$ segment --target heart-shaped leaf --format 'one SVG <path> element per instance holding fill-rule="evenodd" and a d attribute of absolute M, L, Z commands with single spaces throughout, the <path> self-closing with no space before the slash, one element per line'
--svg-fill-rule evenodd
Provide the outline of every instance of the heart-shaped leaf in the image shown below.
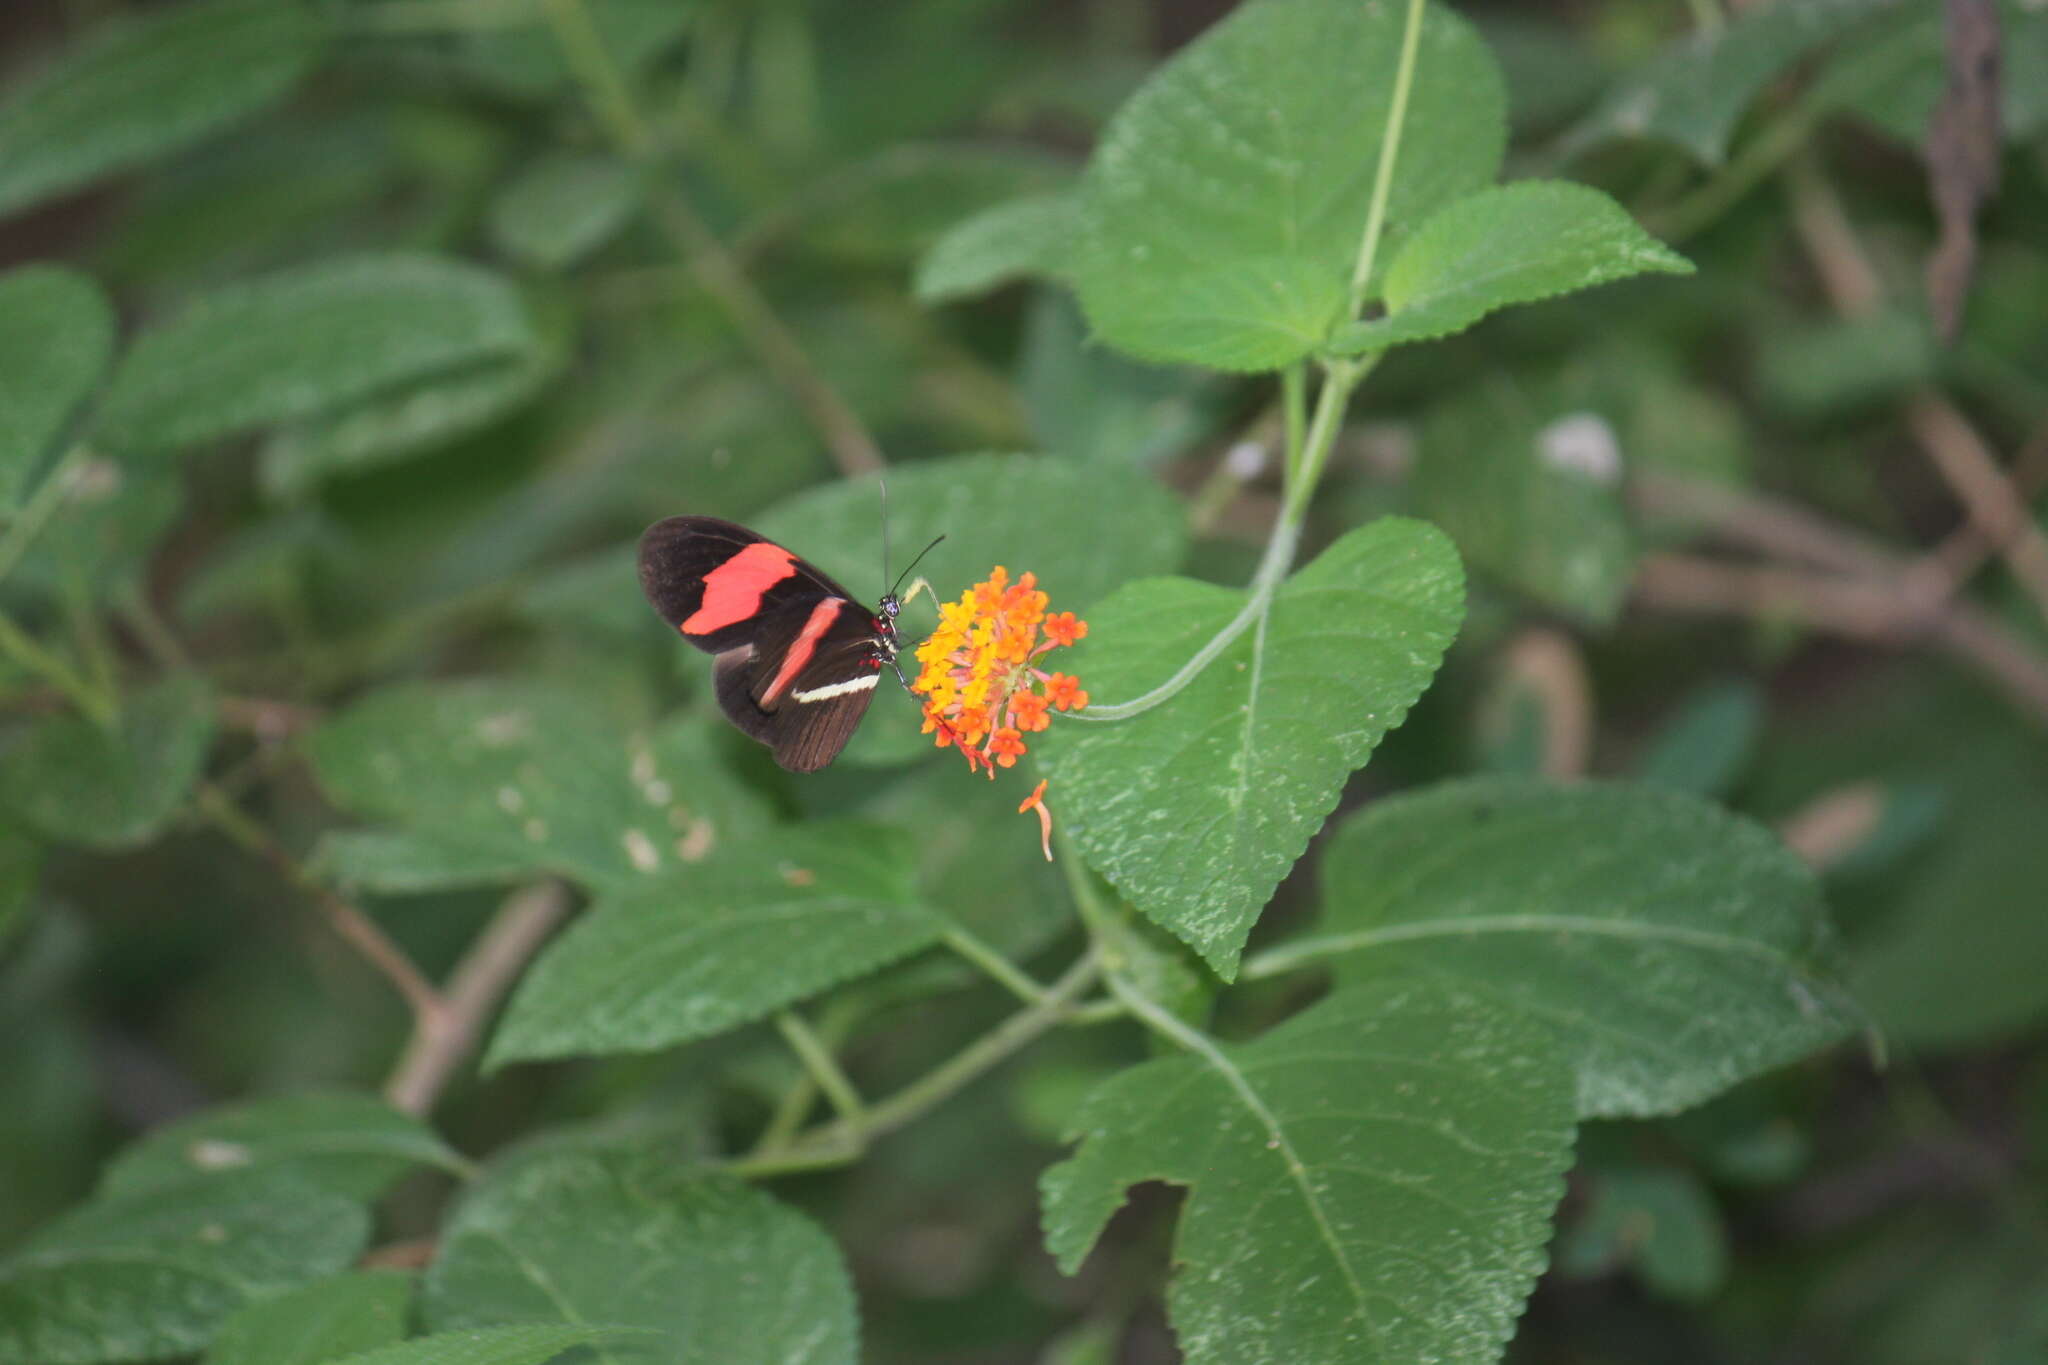
<path fill-rule="evenodd" d="M 1596 189 L 1564 182 L 1530 181 L 1480 190 L 1434 213 L 1404 242 L 1388 267 L 1381 290 L 1388 317 L 1346 326 L 1333 339 L 1329 350 L 1345 356 L 1455 334 L 1503 307 L 1532 302 L 1646 272 L 1691 273 L 1691 264 L 1644 232 L 1618 203 Z"/>
<path fill-rule="evenodd" d="M 408 1308 L 413 1296 L 413 1276 L 397 1270 L 365 1270 L 334 1276 L 244 1308 L 221 1325 L 204 1365 L 317 1365 L 398 1343 L 405 1335 Z"/>
<path fill-rule="evenodd" d="M 1126 104 L 1105 131 L 1084 178 L 1073 266 L 1083 306 L 1102 339 L 1141 358 L 1236 370 L 1276 369 L 1314 352 L 1347 310 L 1401 54 L 1406 7 L 1339 0 L 1256 0 L 1242 6 L 1162 67 Z M 1505 139 L 1503 88 L 1490 54 L 1464 20 L 1434 5 L 1425 12 L 1402 140 L 1386 209 L 1393 242 L 1437 208 L 1493 180 Z"/>
<path fill-rule="evenodd" d="M 1192 945 L 1225 978 L 1234 976 L 1239 952 L 1258 913 L 1336 804 L 1345 781 L 1427 687 L 1463 616 L 1463 579 L 1456 555 L 1445 536 L 1425 523 L 1389 517 L 1348 533 L 1281 586 L 1261 616 L 1177 695 L 1132 719 L 1103 723 L 1063 719 L 1043 740 L 1052 798 L 1091 863 L 1143 912 Z M 1114 702 L 1143 693 L 1171 676 L 1244 607 L 1246 594 L 1182 578 L 1134 583 L 1089 612 L 1090 633 L 1068 664 L 1097 702 Z"/>
<path fill-rule="evenodd" d="M 1334 957 L 1341 982 L 1414 974 L 1439 987 L 1478 993 L 1527 1013 L 1532 1029 L 1551 1035 L 1576 1071 L 1580 1111 L 1589 1116 L 1653 1115 L 1696 1104 L 1746 1077 L 1801 1057 L 1846 1035 L 1859 1016 L 1828 972 L 1828 929 L 1813 874 L 1767 830 L 1690 794 L 1648 785 L 1569 785 L 1517 779 L 1479 779 L 1379 801 L 1336 831 L 1323 856 L 1325 918 L 1316 934 L 1278 947 L 1265 965 Z"/>
<path fill-rule="evenodd" d="M 1429 988 L 1344 990 L 1244 1046 L 1208 1047 L 1198 1056 L 1151 1062 L 1117 1075 L 1090 1094 L 1072 1127 L 1082 1145 L 1042 1178 L 1047 1246 L 1072 1274 L 1132 1184 L 1159 1179 L 1191 1188 L 1175 1238 L 1170 1313 L 1189 1365 L 1354 1365 L 1358 1362 L 1494 1362 L 1544 1264 L 1551 1210 L 1562 1192 L 1574 1128 L 1569 1075 L 1543 1039 L 1482 1001 Z"/>

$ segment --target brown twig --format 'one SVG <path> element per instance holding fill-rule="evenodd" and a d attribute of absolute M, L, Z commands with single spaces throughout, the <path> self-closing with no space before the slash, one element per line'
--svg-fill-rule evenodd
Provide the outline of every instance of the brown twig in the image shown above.
<path fill-rule="evenodd" d="M 213 783 L 203 781 L 196 790 L 196 807 L 234 842 L 270 864 L 284 879 L 310 896 L 332 928 L 390 982 L 411 1009 L 416 1029 L 446 1008 L 440 994 L 411 960 L 370 917 L 315 876 L 259 823 L 251 818 Z"/>
<path fill-rule="evenodd" d="M 418 1026 L 384 1088 L 390 1104 L 407 1113 L 422 1114 L 430 1109 L 460 1065 L 472 1054 L 481 1038 L 483 1026 L 528 961 L 567 915 L 571 904 L 568 889 L 559 881 L 547 880 L 514 891 L 452 972 L 431 1029 Z"/>
<path fill-rule="evenodd" d="M 1975 429 L 1954 405 L 1933 390 L 1921 389 L 1908 397 L 1907 418 L 1923 448 L 1966 510 L 1985 543 L 2002 555 L 2016 580 L 2035 603 L 2044 620 L 2048 620 L 2048 539 L 2031 518 L 2026 499 L 1999 465 Z"/>
<path fill-rule="evenodd" d="M 1879 781 L 1860 781 L 1834 788 L 1812 799 L 1779 823 L 1778 832 L 1786 845 L 1812 867 L 1824 871 L 1863 844 L 1875 830 L 1884 815 L 1887 791 Z"/>
<path fill-rule="evenodd" d="M 1549 626 L 1533 626 L 1520 632 L 1505 648 L 1500 667 L 1506 680 L 1536 701 L 1542 717 L 1540 768 L 1543 775 L 1558 780 L 1581 779 L 1589 767 L 1595 728 L 1593 694 L 1589 675 L 1579 643 L 1565 631 Z M 1512 722 L 1501 707 L 1489 707 L 1491 724 L 1503 730 Z M 1501 690 L 1504 698 L 1513 694 L 1507 689 Z"/>

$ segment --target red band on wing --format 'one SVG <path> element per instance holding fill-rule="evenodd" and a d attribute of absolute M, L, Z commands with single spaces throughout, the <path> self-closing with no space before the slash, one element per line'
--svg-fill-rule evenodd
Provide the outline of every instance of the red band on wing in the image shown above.
<path fill-rule="evenodd" d="M 703 597 L 698 609 L 678 626 L 685 634 L 708 634 L 746 619 L 758 611 L 765 594 L 775 584 L 796 574 L 795 557 L 790 551 L 764 540 L 749 545 L 705 575 Z"/>
<path fill-rule="evenodd" d="M 834 597 L 819 602 L 791 644 L 778 671 L 760 699 L 760 704 L 765 707 L 773 703 L 794 680 L 814 654 L 819 640 L 832 625 L 846 599 Z"/>

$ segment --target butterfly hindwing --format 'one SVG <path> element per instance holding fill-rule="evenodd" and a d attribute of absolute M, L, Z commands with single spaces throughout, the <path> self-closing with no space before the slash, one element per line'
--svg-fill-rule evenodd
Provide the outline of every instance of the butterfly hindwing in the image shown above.
<path fill-rule="evenodd" d="M 714 669 L 716 695 L 722 710 L 739 729 L 772 748 L 778 763 L 796 772 L 816 771 L 835 758 L 865 713 L 880 675 L 871 616 L 850 598 L 818 596 L 790 601 L 763 619 L 758 640 L 719 654 Z"/>

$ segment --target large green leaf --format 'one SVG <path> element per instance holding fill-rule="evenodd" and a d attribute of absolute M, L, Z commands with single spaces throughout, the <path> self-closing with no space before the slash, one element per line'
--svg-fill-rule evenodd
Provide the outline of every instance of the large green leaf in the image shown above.
<path fill-rule="evenodd" d="M 221 1322 L 245 1304 L 340 1271 L 362 1250 L 369 1233 L 368 1213 L 353 1200 L 273 1171 L 193 1178 L 123 1198 L 90 1202 L 40 1232 L 0 1265 L 0 1365 L 79 1365 L 187 1354 L 203 1346 Z"/>
<path fill-rule="evenodd" d="M 1151 1063 L 1120 1073 L 1090 1094 L 1072 1128 L 1082 1146 L 1042 1178 L 1047 1246 L 1072 1274 L 1132 1184 L 1158 1179 L 1190 1187 L 1173 1248 L 1179 1270 L 1168 1291 L 1171 1316 L 1189 1365 L 1349 1365 L 1495 1361 L 1544 1262 L 1551 1210 L 1562 1192 L 1573 1132 L 1569 1076 L 1543 1040 L 1479 999 L 1427 989 L 1340 991 L 1251 1043 Z"/>
<path fill-rule="evenodd" d="M 338 1275 L 245 1307 L 221 1325 L 204 1365 L 318 1365 L 399 1342 L 405 1335 L 407 1311 L 413 1295 L 413 1276 L 400 1271 L 372 1270 Z"/>
<path fill-rule="evenodd" d="M 665 877 L 766 826 L 766 804 L 729 774 L 714 754 L 707 723 L 677 718 L 648 733 L 631 730 L 596 699 L 537 684 L 476 680 L 467 682 L 399 685 L 374 694 L 316 731 L 306 742 L 320 780 L 333 799 L 353 811 L 390 820 L 467 864 L 560 872 L 600 886 L 630 886 Z"/>
<path fill-rule="evenodd" d="M 514 1157 L 466 1193 L 447 1224 L 425 1286 L 425 1319 L 436 1330 L 509 1323 L 593 1322 L 653 1328 L 665 1335 L 657 1346 L 635 1349 L 629 1359 L 671 1365 L 850 1365 L 858 1358 L 852 1285 L 829 1238 L 807 1219 L 758 1191 L 691 1167 L 665 1149 L 620 1151 L 550 1150 Z M 600 1349 L 599 1360 L 621 1359 Z"/>
<path fill-rule="evenodd" d="M 1179 53 L 1134 95 L 1106 130 L 1084 178 L 1074 273 L 1088 318 L 1106 341 L 1139 357 L 1234 370 L 1276 369 L 1315 351 L 1348 309 L 1352 269 L 1363 237 L 1401 46 L 1406 7 L 1337 0 L 1253 0 Z M 1387 207 L 1390 245 L 1435 209 L 1493 180 L 1506 138 L 1500 76 L 1481 42 L 1461 18 L 1435 6 L 1426 11 L 1403 135 Z"/>
<path fill-rule="evenodd" d="M 0 756 L 0 805 L 49 837 L 102 849 L 125 848 L 149 841 L 172 819 L 201 770 L 214 732 L 213 697 L 205 682 L 194 674 L 172 677 L 125 699 L 116 726 L 105 730 L 86 717 L 67 715 L 41 720 Z"/>
<path fill-rule="evenodd" d="M 249 1170 L 282 1171 L 308 1184 L 360 1200 L 373 1199 L 407 1171 L 423 1165 L 460 1172 L 465 1164 L 429 1127 L 372 1096 L 346 1092 L 314 1092 L 215 1108 L 152 1131 L 118 1155 L 105 1170 L 100 1188 L 101 1197 L 131 1196 L 188 1180 L 196 1174 Z"/>
<path fill-rule="evenodd" d="M 350 888 L 392 895 L 414 894 L 466 887 L 500 885 L 518 880 L 532 868 L 528 851 L 510 852 L 445 843 L 414 831 L 381 829 L 334 830 L 322 836 L 311 861 L 315 870 Z"/>
<path fill-rule="evenodd" d="M 1574 150 L 1610 138 L 1657 138 L 1687 148 L 1702 164 L 1717 165 L 1724 159 L 1729 139 L 1740 117 L 1763 88 L 1812 49 L 1836 37 L 1899 0 L 1782 0 L 1746 10 L 1720 30 L 1697 30 L 1673 41 L 1617 83 L 1597 107 L 1567 133 L 1565 147 Z"/>
<path fill-rule="evenodd" d="M 1445 529 L 1474 570 L 1590 625 L 1609 625 L 1620 611 L 1634 566 L 1635 546 L 1621 492 L 1623 457 L 1616 424 L 1603 412 L 1598 388 L 1578 373 L 1525 386 L 1500 377 L 1471 385 L 1435 407 L 1424 420 L 1414 485 L 1417 510 Z"/>
<path fill-rule="evenodd" d="M 955 225 L 927 251 L 918 264 L 913 288 L 917 299 L 930 305 L 977 295 L 1025 276 L 1058 277 L 1068 266 L 1078 225 L 1079 200 L 1071 190 L 1011 200 L 985 209 Z"/>
<path fill-rule="evenodd" d="M 615 1342 L 626 1344 L 651 1336 L 647 1330 L 575 1323 L 513 1326 L 438 1333 L 381 1349 L 342 1358 L 335 1365 L 544 1365 L 574 1347 Z M 624 1354 L 635 1361 L 647 1358 L 642 1352 L 629 1349 Z"/>
<path fill-rule="evenodd" d="M 1620 205 L 1599 190 L 1565 182 L 1529 181 L 1479 190 L 1437 211 L 1418 226 L 1389 263 L 1381 291 L 1388 317 L 1344 327 L 1329 348 L 1346 356 L 1460 332 L 1500 308 L 1544 299 L 1645 272 L 1691 273 L 1692 265 L 1645 233 Z"/>
<path fill-rule="evenodd" d="M 1226 978 L 1232 976 L 1250 925 L 1336 803 L 1345 781 L 1423 692 L 1463 618 L 1462 577 L 1455 553 L 1441 533 L 1421 522 L 1389 518 L 1349 532 L 1283 585 L 1264 614 L 1176 696 L 1131 719 L 1103 724 L 1063 718 L 1042 740 L 1056 809 L 1095 867 L 1144 913 L 1192 945 Z M 1182 578 L 1135 583 L 1088 613 L 1091 632 L 1068 664 L 1097 702 L 1124 701 L 1166 680 L 1241 611 L 1246 594 Z"/>
<path fill-rule="evenodd" d="M 288 93 L 319 55 L 328 30 L 311 8 L 293 0 L 205 0 L 158 10 L 142 18 L 108 23 L 9 93 L 0 107 L 0 215 L 180 149 L 257 111 Z"/>
<path fill-rule="evenodd" d="M 1528 1031 L 1550 1035 L 1576 1071 L 1580 1109 L 1588 1116 L 1652 1115 L 1694 1105 L 1748 1076 L 1791 1061 L 1843 1037 L 1860 1017 L 1829 973 L 1829 932 L 1814 876 L 1768 830 L 1689 794 L 1647 785 L 1557 785 L 1509 777 L 1456 782 L 1375 803 L 1334 833 L 1323 855 L 1324 917 L 1315 933 L 1277 948 L 1269 963 L 1335 959 L 1340 981 L 1416 975 L 1435 987 L 1477 993 L 1526 1013 Z"/>
<path fill-rule="evenodd" d="M 102 436 L 111 446 L 141 452 L 167 450 L 265 425 L 316 416 L 406 383 L 536 348 L 532 326 L 518 292 L 507 280 L 478 266 L 414 252 L 344 256 L 221 287 L 142 333 L 117 369 L 102 416 Z"/>
<path fill-rule="evenodd" d="M 786 829 L 772 838 L 730 847 L 720 856 L 654 887 L 602 900 L 528 970 L 485 1059 L 487 1067 L 514 1060 L 621 1051 L 648 1051 L 723 1031 L 929 945 L 945 930 L 943 918 L 917 901 L 911 842 L 873 825 Z"/>
<path fill-rule="evenodd" d="M 114 318 L 111 306 L 93 279 L 63 267 L 35 265 L 0 273 L 0 515 L 11 511 L 27 489 L 32 474 L 73 413 L 97 383 L 110 358 L 114 337 Z"/>

